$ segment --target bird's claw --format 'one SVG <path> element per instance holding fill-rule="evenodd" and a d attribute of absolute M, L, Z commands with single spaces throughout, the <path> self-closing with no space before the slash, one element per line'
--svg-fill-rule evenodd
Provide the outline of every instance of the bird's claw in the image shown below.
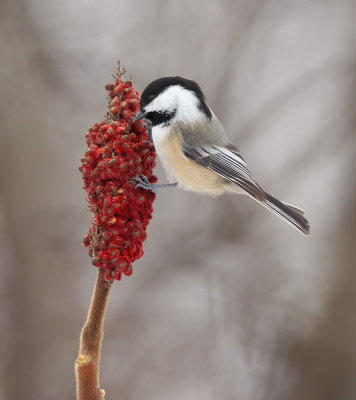
<path fill-rule="evenodd" d="M 141 174 L 137 177 L 131 178 L 131 180 L 137 183 L 135 187 L 137 190 L 137 188 L 141 188 L 147 190 L 148 190 L 156 194 L 157 194 L 157 188 L 155 184 L 151 183 L 148 179 L 144 174 Z"/>

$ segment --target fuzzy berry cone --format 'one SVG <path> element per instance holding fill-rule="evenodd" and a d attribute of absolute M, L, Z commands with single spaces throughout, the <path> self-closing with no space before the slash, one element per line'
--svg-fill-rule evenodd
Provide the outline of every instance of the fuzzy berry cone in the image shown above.
<path fill-rule="evenodd" d="M 89 254 L 93 257 L 92 264 L 105 269 L 105 277 L 106 281 L 120 280 L 123 274 L 132 275 L 132 262 L 143 256 L 143 243 L 147 236 L 146 232 L 147 226 L 152 216 L 155 194 L 147 190 L 135 188 L 136 182 L 129 180 L 143 173 L 153 184 L 157 179 L 152 172 L 155 165 L 155 154 L 154 147 L 149 139 L 147 129 L 141 121 L 131 123 L 139 108 L 140 94 L 135 89 L 131 80 L 126 81 L 122 79 L 123 70 L 119 69 L 115 82 L 105 87 L 109 94 L 109 111 L 107 115 L 107 120 L 94 124 L 89 130 L 86 136 L 88 148 L 85 153 L 80 170 L 82 174 L 90 208 L 94 215 L 93 223 L 84 239 L 84 245 L 89 248 Z"/>

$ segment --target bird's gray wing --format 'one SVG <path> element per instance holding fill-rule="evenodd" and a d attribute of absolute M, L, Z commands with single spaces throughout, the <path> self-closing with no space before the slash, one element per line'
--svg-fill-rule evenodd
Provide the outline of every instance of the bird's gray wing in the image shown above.
<path fill-rule="evenodd" d="M 200 165 L 215 172 L 230 182 L 237 185 L 257 200 L 262 201 L 265 197 L 266 193 L 264 191 L 257 183 L 248 168 L 238 149 L 234 145 L 230 144 L 226 146 L 191 146 L 187 143 L 183 143 L 183 151 L 186 157 Z"/>
<path fill-rule="evenodd" d="M 257 183 L 248 168 L 238 149 L 230 144 L 223 146 L 193 146 L 183 143 L 183 151 L 185 156 L 198 164 L 215 172 L 230 182 L 236 185 L 264 206 L 286 221 L 306 235 L 308 235 L 310 231 L 308 220 L 304 216 L 304 212 L 297 208 L 286 204 L 265 192 Z"/>

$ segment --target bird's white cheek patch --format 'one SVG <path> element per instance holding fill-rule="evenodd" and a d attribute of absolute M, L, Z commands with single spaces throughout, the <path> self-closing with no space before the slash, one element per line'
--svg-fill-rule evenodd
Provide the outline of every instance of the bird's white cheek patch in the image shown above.
<path fill-rule="evenodd" d="M 165 90 L 164 92 L 159 95 L 150 103 L 145 107 L 145 111 L 148 112 L 166 112 L 168 113 L 174 111 L 176 107 L 177 97 L 177 92 L 173 89 L 177 86 L 175 86 Z"/>
<path fill-rule="evenodd" d="M 198 106 L 198 100 L 194 93 L 178 85 L 175 85 L 168 88 L 154 99 L 154 100 L 145 107 L 145 112 L 155 112 L 170 113 L 175 112 L 175 116 L 172 118 L 171 123 L 178 122 L 183 122 L 185 123 L 198 121 L 198 120 L 203 118 L 204 116 Z"/>

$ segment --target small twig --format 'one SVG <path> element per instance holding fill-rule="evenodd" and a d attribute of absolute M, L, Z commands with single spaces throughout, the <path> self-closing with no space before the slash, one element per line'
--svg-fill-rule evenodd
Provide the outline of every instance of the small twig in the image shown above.
<path fill-rule="evenodd" d="M 126 73 L 126 69 L 122 66 L 120 60 L 119 60 L 117 64 L 117 76 L 121 76 L 125 74 Z"/>
<path fill-rule="evenodd" d="M 88 315 L 88 316 L 81 333 L 79 356 L 76 361 L 77 400 L 104 400 L 105 392 L 100 389 L 99 382 L 100 362 L 101 348 L 103 336 L 103 327 L 107 303 L 111 285 L 108 285 L 104 278 L 104 270 L 100 267 Z"/>

